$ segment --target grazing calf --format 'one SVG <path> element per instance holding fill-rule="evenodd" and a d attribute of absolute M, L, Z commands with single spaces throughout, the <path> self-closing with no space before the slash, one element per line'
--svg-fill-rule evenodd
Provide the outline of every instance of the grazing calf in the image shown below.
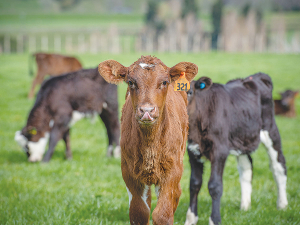
<path fill-rule="evenodd" d="M 299 91 L 286 90 L 285 92 L 281 93 L 280 92 L 281 98 L 280 100 L 274 100 L 275 108 L 275 115 L 282 115 L 288 117 L 296 117 L 295 102 L 295 97 L 298 95 Z"/>
<path fill-rule="evenodd" d="M 263 73 L 259 73 L 243 79 L 239 79 L 230 81 L 225 85 L 213 83 L 209 77 L 202 77 L 198 81 L 191 84 L 192 90 L 189 91 L 189 98 L 188 111 L 190 124 L 188 142 L 188 151 L 191 168 L 190 189 L 190 206 L 188 210 L 185 225 L 189 225 L 196 224 L 198 219 L 197 212 L 197 197 L 202 184 L 203 162 L 204 157 L 211 161 L 211 173 L 208 185 L 209 192 L 212 198 L 212 212 L 209 220 L 209 224 L 217 224 L 221 222 L 220 207 L 220 203 L 223 190 L 222 178 L 225 162 L 229 154 L 233 154 L 237 157 L 238 169 L 240 175 L 241 191 L 241 210 L 248 210 L 251 204 L 252 180 L 252 160 L 250 154 L 256 150 L 260 142 L 264 144 L 267 150 L 269 156 L 271 169 L 278 188 L 278 198 L 277 205 L 279 209 L 285 208 L 288 203 L 286 193 L 286 183 L 287 179 L 285 161 L 281 148 L 281 141 L 278 129 L 275 122 L 272 95 L 272 82 L 269 76 Z"/>
<path fill-rule="evenodd" d="M 179 78 L 182 71 L 186 73 L 186 77 L 190 82 L 197 73 L 198 68 L 194 63 L 184 62 L 179 63 L 172 68 L 168 68 L 162 61 L 157 58 L 149 56 L 142 57 L 130 66 L 126 67 L 113 60 L 108 60 L 99 64 L 99 72 L 104 77 L 107 82 L 116 83 L 124 81 L 128 84 L 127 98 L 122 110 L 121 127 L 121 163 L 122 175 L 126 185 L 129 197 L 129 215 L 131 224 L 140 225 L 144 225 L 149 224 L 150 211 L 151 205 L 151 185 L 155 185 L 155 189 L 158 200 L 157 205 L 153 212 L 152 217 L 154 225 L 169 225 L 173 224 L 174 216 L 179 200 L 181 194 L 180 181 L 183 169 L 183 157 L 185 150 L 188 131 L 187 100 L 186 92 L 174 92 L 173 82 Z"/>
<path fill-rule="evenodd" d="M 15 139 L 24 149 L 28 156 L 28 160 L 31 162 L 41 161 L 49 138 L 49 147 L 43 159 L 44 162 L 48 162 L 52 155 L 55 147 L 58 141 L 63 138 L 66 145 L 66 156 L 69 160 L 72 157 L 69 140 L 69 134 L 70 126 L 82 118 L 92 116 L 99 114 L 106 127 L 109 143 L 107 152 L 108 156 L 112 155 L 114 143 L 116 147 L 113 154 L 117 157 L 120 155 L 119 138 L 120 134 L 119 127 L 117 90 L 117 86 L 106 82 L 99 74 L 98 68 L 82 70 L 57 77 L 51 78 L 43 83 L 39 92 L 35 103 L 28 117 L 26 126 L 20 131 L 16 131 Z"/>
<path fill-rule="evenodd" d="M 34 90 L 36 85 L 41 84 L 44 79 L 46 75 L 55 76 L 61 75 L 62 74 L 76 71 L 82 69 L 82 66 L 80 62 L 76 58 L 72 57 L 55 54 L 37 53 L 32 55 L 32 57 L 36 57 L 35 58 L 37 65 L 37 72 L 36 76 L 33 81 L 32 86 L 29 92 L 28 97 L 29 98 L 33 98 L 34 94 Z M 32 73 L 32 70 L 29 72 Z"/>

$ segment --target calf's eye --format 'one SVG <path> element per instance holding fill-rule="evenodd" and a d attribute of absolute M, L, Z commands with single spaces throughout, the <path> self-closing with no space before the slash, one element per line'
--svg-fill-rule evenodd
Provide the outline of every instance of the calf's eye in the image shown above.
<path fill-rule="evenodd" d="M 131 81 L 129 81 L 128 84 L 130 88 L 134 88 L 135 86 L 133 82 Z"/>
<path fill-rule="evenodd" d="M 162 84 L 165 86 L 166 84 L 167 86 L 167 81 L 164 81 Z"/>

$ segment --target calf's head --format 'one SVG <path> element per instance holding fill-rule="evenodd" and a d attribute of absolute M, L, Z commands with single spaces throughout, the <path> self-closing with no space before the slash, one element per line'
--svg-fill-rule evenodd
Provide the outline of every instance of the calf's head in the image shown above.
<path fill-rule="evenodd" d="M 28 159 L 28 161 L 33 162 L 41 161 L 45 152 L 45 150 L 49 137 L 49 133 L 47 132 L 43 132 L 40 130 L 32 126 L 25 126 L 21 131 L 17 131 L 15 134 L 15 140 L 24 150 L 27 155 Z"/>
<path fill-rule="evenodd" d="M 280 93 L 281 97 L 281 104 L 288 109 L 290 109 L 290 107 L 294 104 L 294 100 L 297 95 L 298 95 L 299 91 L 286 90 L 285 92 Z"/>
<path fill-rule="evenodd" d="M 171 68 L 167 67 L 162 61 L 155 57 L 147 56 L 143 56 L 130 66 L 126 67 L 113 60 L 108 60 L 100 63 L 98 68 L 99 72 L 107 82 L 117 84 L 124 80 L 128 85 L 128 90 L 127 95 L 130 95 L 135 116 L 136 119 L 140 125 L 145 126 L 151 125 L 157 122 L 162 114 L 164 108 L 169 85 L 180 77 L 181 72 L 185 72 L 187 80 L 191 81 L 197 73 L 198 68 L 195 64 L 187 62 L 182 62 L 177 64 Z"/>
<path fill-rule="evenodd" d="M 201 77 L 196 81 L 192 81 L 190 87 L 191 87 L 189 91 L 187 91 L 188 100 L 189 104 L 194 100 L 195 100 L 195 95 L 201 95 L 201 93 L 209 89 L 213 83 L 211 79 L 207 77 Z"/>

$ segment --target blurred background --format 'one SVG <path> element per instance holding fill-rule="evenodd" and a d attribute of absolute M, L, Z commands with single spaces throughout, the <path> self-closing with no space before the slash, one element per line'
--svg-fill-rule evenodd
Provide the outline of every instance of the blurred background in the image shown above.
<path fill-rule="evenodd" d="M 300 0 L 294 0 L 122 0 L 0 0 L 0 224 L 86 224 L 129 225 L 128 206 L 128 195 L 120 172 L 120 159 L 109 158 L 105 157 L 108 143 L 105 126 L 99 118 L 92 126 L 88 120 L 82 120 L 75 124 L 71 132 L 71 141 L 73 160 L 65 160 L 65 146 L 62 140 L 58 143 L 50 163 L 28 163 L 26 155 L 14 140 L 14 134 L 24 126 L 35 100 L 26 98 L 34 78 L 28 75 L 29 64 L 34 65 L 35 75 L 37 71 L 35 62 L 29 60 L 34 52 L 57 53 L 74 56 L 82 62 L 83 68 L 95 68 L 101 62 L 108 59 L 116 60 L 125 66 L 129 66 L 143 55 L 155 55 L 170 68 L 183 60 L 195 63 L 199 68 L 197 77 L 208 76 L 215 82 L 225 83 L 229 80 L 248 76 L 260 71 L 271 75 L 274 87 L 273 92 L 274 99 L 281 98 L 279 93 L 289 89 L 300 90 Z M 247 224 L 300 224 L 299 210 L 300 206 L 299 176 L 300 166 L 300 117 L 290 118 L 276 115 L 276 122 L 280 131 L 288 173 L 287 189 L 289 205 L 286 211 L 277 211 L 276 206 L 277 190 L 270 168 L 268 156 L 261 145 L 254 155 L 252 207 L 248 212 L 240 211 L 240 187 L 236 159 L 233 155 L 228 158 L 224 174 L 221 214 L 224 224 L 236 225 Z M 184 171 L 181 181 L 182 193 L 175 217 L 175 224 L 184 224 L 189 203 L 189 183 L 191 171 L 187 154 L 184 155 Z M 199 224 L 207 224 L 211 209 L 211 199 L 207 186 L 210 174 L 210 166 L 208 161 L 205 167 L 202 187 L 199 197 Z M 122 83 L 118 87 L 119 111 L 125 102 L 126 84 Z M 294 99 L 296 112 L 300 113 L 300 99 Z M 153 191 L 152 211 L 157 201 Z"/>
<path fill-rule="evenodd" d="M 29 53 L 38 51 L 70 53 L 109 53 L 118 54 L 122 53 L 145 52 L 149 53 L 156 52 L 200 52 L 213 50 L 231 52 L 254 52 L 295 53 L 300 52 L 300 0 L 139 0 L 51 0 L 0 0 L 0 54 L 19 53 Z"/>

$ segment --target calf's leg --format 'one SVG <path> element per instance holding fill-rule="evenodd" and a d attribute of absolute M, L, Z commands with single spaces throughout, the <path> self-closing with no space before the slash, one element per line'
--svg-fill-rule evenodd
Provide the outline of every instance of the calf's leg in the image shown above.
<path fill-rule="evenodd" d="M 200 151 L 194 152 L 192 148 L 197 148 L 197 144 L 189 144 L 188 148 L 189 160 L 191 167 L 190 188 L 190 205 L 186 215 L 186 218 L 185 225 L 196 225 L 198 220 L 197 211 L 197 202 L 198 194 L 201 188 L 202 184 L 202 177 L 203 173 L 204 163 L 200 161 Z M 199 154 L 196 153 L 199 152 Z"/>
<path fill-rule="evenodd" d="M 222 177 L 227 155 L 223 154 L 216 154 L 212 157 L 211 162 L 211 174 L 210 179 L 208 183 L 208 187 L 212 200 L 212 211 L 211 216 L 209 219 L 209 224 L 211 225 L 215 225 L 221 223 L 220 207 L 220 203 L 223 190 L 223 186 Z"/>
<path fill-rule="evenodd" d="M 66 159 L 70 159 L 68 160 L 72 159 L 72 154 L 70 146 L 70 137 L 69 132 L 70 134 L 70 129 L 68 129 L 63 135 L 63 139 L 65 143 L 66 147 Z"/>
<path fill-rule="evenodd" d="M 278 209 L 283 209 L 287 207 L 288 203 L 286 192 L 286 188 L 287 178 L 285 160 L 281 148 L 281 142 L 279 133 L 277 128 L 275 124 L 269 131 L 263 129 L 260 133 L 260 138 L 267 150 L 268 156 L 269 154 L 270 165 L 274 178 L 276 182 L 278 191 L 277 206 Z"/>
<path fill-rule="evenodd" d="M 158 195 L 158 200 L 157 205 L 153 211 L 152 215 L 153 225 L 172 225 L 174 221 L 174 214 L 177 208 L 179 202 L 179 198 L 181 194 L 181 190 L 180 185 L 178 178 L 173 178 L 175 179 L 168 179 L 168 181 L 164 184 L 159 187 L 157 195 Z"/>
<path fill-rule="evenodd" d="M 49 162 L 53 154 L 54 150 L 55 147 L 58 141 L 62 138 L 63 134 L 62 130 L 56 125 L 54 125 L 50 133 L 49 146 L 48 150 L 44 156 L 43 158 L 43 162 Z"/>
<path fill-rule="evenodd" d="M 33 81 L 31 88 L 28 94 L 28 98 L 31 99 L 35 96 L 34 95 L 35 86 L 42 83 L 43 80 L 45 75 L 43 72 L 38 71 L 36 76 Z"/>
<path fill-rule="evenodd" d="M 125 163 L 122 163 L 121 168 L 122 166 L 122 172 L 123 178 L 125 182 L 129 198 L 129 212 L 130 224 L 133 225 L 149 225 L 150 214 L 151 200 L 151 187 L 143 184 L 138 181 L 132 177 L 129 173 L 129 172 Z"/>
<path fill-rule="evenodd" d="M 117 158 L 120 157 L 121 153 L 120 144 L 119 145 L 120 131 L 118 119 L 118 113 L 114 112 L 109 112 L 109 110 L 105 109 L 103 109 L 102 114 L 101 112 L 100 116 L 102 120 L 105 125 L 107 132 L 108 137 L 109 145 L 107 149 L 107 156 L 109 157 L 113 156 Z M 113 149 L 113 145 L 115 144 L 115 149 Z"/>
<path fill-rule="evenodd" d="M 237 156 L 238 169 L 239 173 L 241 188 L 241 207 L 240 205 L 241 210 L 248 210 L 251 205 L 252 182 L 252 169 L 253 171 L 252 159 L 250 155 L 239 155 L 241 156 Z"/>

